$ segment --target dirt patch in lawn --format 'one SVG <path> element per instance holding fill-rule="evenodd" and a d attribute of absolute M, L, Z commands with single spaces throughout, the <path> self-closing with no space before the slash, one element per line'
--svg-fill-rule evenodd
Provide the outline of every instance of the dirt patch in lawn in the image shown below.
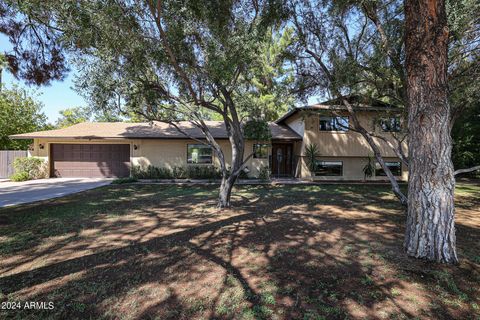
<path fill-rule="evenodd" d="M 457 240 L 461 264 L 457 266 L 438 265 L 407 258 L 402 249 L 405 214 L 385 186 L 243 186 L 235 189 L 234 210 L 215 210 L 215 186 L 182 187 L 154 185 L 119 185 L 110 186 L 55 200 L 0 211 L 8 223 L 0 225 L 0 299 L 5 307 L 19 301 L 22 310 L 0 310 L 0 318 L 38 319 L 42 318 L 167 319 L 419 319 L 478 319 L 480 315 L 480 187 L 473 185 L 461 185 L 457 193 Z M 24 310 L 24 302 L 54 302 L 54 310 Z"/>

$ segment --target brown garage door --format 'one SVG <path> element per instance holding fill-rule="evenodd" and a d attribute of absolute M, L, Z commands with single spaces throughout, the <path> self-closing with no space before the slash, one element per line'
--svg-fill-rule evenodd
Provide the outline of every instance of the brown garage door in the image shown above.
<path fill-rule="evenodd" d="M 51 144 L 51 153 L 53 176 L 58 177 L 124 177 L 129 176 L 130 168 L 130 146 L 127 144 Z"/>

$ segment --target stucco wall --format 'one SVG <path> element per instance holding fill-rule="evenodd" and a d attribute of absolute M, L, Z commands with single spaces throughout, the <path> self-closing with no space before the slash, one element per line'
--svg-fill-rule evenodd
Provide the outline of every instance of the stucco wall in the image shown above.
<path fill-rule="evenodd" d="M 319 119 L 317 115 L 312 115 L 305 119 L 305 123 L 304 146 L 313 143 L 317 144 L 319 151 L 322 156 L 349 157 L 366 157 L 373 154 L 370 146 L 362 135 L 352 130 L 345 132 L 341 132 L 319 131 Z M 367 130 L 372 131 L 375 117 L 378 114 L 365 112 L 359 112 L 357 115 L 361 123 Z M 381 154 L 385 157 L 396 157 L 395 153 L 387 143 L 377 138 L 373 138 L 379 147 Z M 380 135 L 395 145 L 396 142 L 390 133 L 381 132 L 376 128 L 375 134 Z M 407 153 L 407 145 L 405 140 L 402 147 Z"/>
<path fill-rule="evenodd" d="M 131 162 L 135 165 L 145 166 L 152 165 L 160 167 L 166 167 L 171 169 L 175 166 L 187 166 L 187 145 L 199 143 L 194 141 L 185 139 L 185 140 L 176 139 L 166 140 L 153 140 L 144 139 L 137 142 L 138 149 L 134 151 L 134 156 Z M 268 158 L 264 159 L 258 159 L 250 158 L 247 163 L 247 166 L 250 171 L 249 176 L 255 177 L 258 176 L 261 166 L 268 166 Z M 224 153 L 227 160 L 227 165 L 230 165 L 231 161 L 231 150 L 229 140 L 220 140 L 219 143 Z M 253 151 L 253 141 L 247 141 L 245 146 L 244 159 L 246 159 Z M 219 159 L 214 155 L 213 157 L 213 161 L 216 166 L 219 166 Z"/>
<path fill-rule="evenodd" d="M 87 144 L 91 143 L 100 144 L 130 144 L 130 160 L 133 165 L 137 165 L 145 167 L 149 165 L 171 168 L 175 166 L 187 166 L 187 144 L 197 144 L 195 141 L 186 139 L 121 139 L 109 140 L 67 139 L 34 139 L 34 149 L 29 153 L 33 156 L 42 157 L 47 161 L 50 153 L 50 144 L 55 143 L 72 143 Z M 262 166 L 268 166 L 268 158 L 264 159 L 256 159 L 250 158 L 247 164 L 247 166 L 250 171 L 249 176 L 255 177 L 258 176 L 259 171 Z M 227 160 L 230 164 L 231 156 L 231 149 L 228 140 L 220 140 L 220 144 Z M 244 156 L 245 160 L 253 151 L 253 141 L 247 141 Z M 214 154 L 213 161 L 216 166 L 220 165 L 218 160 Z"/>

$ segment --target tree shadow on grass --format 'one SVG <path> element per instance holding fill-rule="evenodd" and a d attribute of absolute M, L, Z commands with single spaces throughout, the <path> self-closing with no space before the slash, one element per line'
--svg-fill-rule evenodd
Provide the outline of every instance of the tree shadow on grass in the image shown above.
<path fill-rule="evenodd" d="M 173 216 L 157 216 L 164 212 L 145 208 L 137 213 L 156 217 L 156 222 L 140 232 L 134 228 L 131 233 L 139 239 L 119 248 L 106 249 L 1 277 L 0 286 L 3 294 L 13 294 L 33 300 L 53 300 L 57 302 L 56 316 L 72 318 L 98 317 L 143 319 L 148 318 L 253 318 L 314 319 L 324 317 L 330 319 L 359 318 L 432 317 L 447 319 L 473 317 L 474 309 L 464 307 L 456 311 L 441 300 L 428 295 L 433 293 L 432 284 L 446 294 L 466 294 L 469 300 L 476 294 L 455 283 L 467 271 L 441 267 L 406 258 L 402 252 L 403 228 L 400 223 L 404 218 L 401 209 L 391 200 L 377 200 L 384 195 L 382 191 L 360 195 L 351 189 L 318 189 L 253 187 L 245 189 L 246 195 L 237 199 L 235 211 L 216 213 L 216 220 L 209 211 L 192 218 L 192 209 L 201 201 L 194 192 L 179 199 L 158 198 L 150 200 L 160 208 L 175 207 Z M 94 225 L 106 232 L 113 227 L 116 234 L 121 234 L 129 225 L 103 224 Z M 157 229 L 169 225 L 176 231 L 169 234 L 154 234 Z M 42 311 L 34 315 L 23 310 L 24 318 L 52 315 L 50 311 Z M 470 276 L 473 280 L 479 265 L 473 265 Z M 408 300 L 410 294 L 419 301 Z M 419 305 L 424 311 L 418 312 Z"/>

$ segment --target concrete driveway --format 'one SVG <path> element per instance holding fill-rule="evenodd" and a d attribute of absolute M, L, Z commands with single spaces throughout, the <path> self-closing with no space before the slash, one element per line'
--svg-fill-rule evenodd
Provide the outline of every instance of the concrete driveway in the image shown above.
<path fill-rule="evenodd" d="M 20 204 L 61 197 L 67 195 L 91 189 L 110 184 L 113 179 L 97 178 L 52 178 L 50 179 L 44 179 L 21 182 L 13 182 L 9 181 L 0 183 L 0 207 L 5 207 Z"/>

